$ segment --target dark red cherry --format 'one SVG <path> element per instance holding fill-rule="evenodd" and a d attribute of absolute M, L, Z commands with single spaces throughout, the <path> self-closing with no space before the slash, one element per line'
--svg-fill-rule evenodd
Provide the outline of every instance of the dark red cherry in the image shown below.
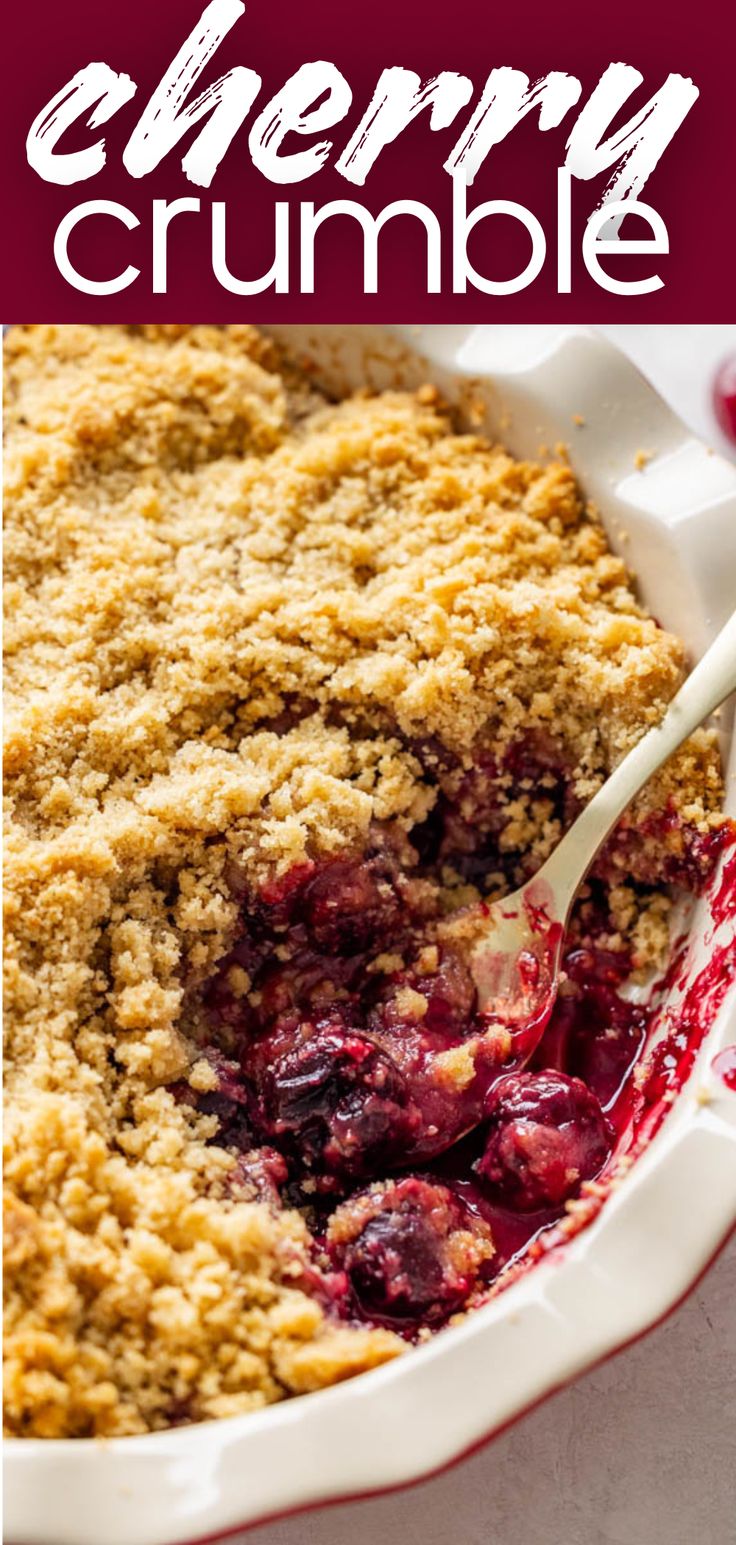
<path fill-rule="evenodd" d="M 477 1280 L 480 1267 L 492 1254 L 490 1231 L 449 1188 L 411 1175 L 391 1184 L 380 1185 L 347 1201 L 331 1218 L 327 1241 L 334 1264 L 346 1273 L 357 1311 L 370 1319 L 414 1325 L 435 1323 L 461 1308 Z"/>
<path fill-rule="evenodd" d="M 367 1176 L 377 1168 L 395 1162 L 410 1143 L 419 1119 L 408 1093 L 405 1080 L 391 1058 L 377 1047 L 371 1038 L 348 1027 L 335 1018 L 316 1026 L 299 1025 L 285 1037 L 280 1031 L 272 1038 L 266 1037 L 244 1061 L 244 1072 L 254 1088 L 254 1122 L 265 1137 L 286 1143 L 299 1165 L 309 1171 L 353 1177 Z"/>
<path fill-rule="evenodd" d="M 372 862 L 334 860 L 322 867 L 308 886 L 303 902 L 303 913 L 309 935 L 316 947 L 327 954 L 352 954 L 365 952 L 373 947 L 389 947 L 399 912 L 398 897 L 390 882 Z"/>
<path fill-rule="evenodd" d="M 377 1021 L 388 1034 L 405 1034 L 403 1003 L 404 990 L 409 987 L 426 1001 L 421 1020 L 422 1028 L 432 1037 L 449 1045 L 458 1043 L 473 1030 L 476 1004 L 476 988 L 469 970 L 460 956 L 446 948 L 437 952 L 437 967 L 430 972 L 419 973 L 415 968 L 397 974 L 392 978 L 378 1007 Z"/>
<path fill-rule="evenodd" d="M 609 1154 L 613 1133 L 594 1095 L 581 1080 L 552 1070 L 510 1075 L 499 1082 L 492 1092 L 487 1107 L 489 1126 L 484 1153 L 474 1167 L 480 1176 L 506 1204 L 522 1212 L 559 1206 L 576 1193 L 581 1182 L 598 1174 Z"/>

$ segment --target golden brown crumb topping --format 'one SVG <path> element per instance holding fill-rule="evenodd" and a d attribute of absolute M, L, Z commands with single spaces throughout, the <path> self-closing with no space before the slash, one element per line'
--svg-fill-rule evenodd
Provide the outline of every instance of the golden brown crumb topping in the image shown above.
<path fill-rule="evenodd" d="M 300 1213 L 233 1198 L 227 1184 L 234 1156 L 211 1142 L 218 1123 L 177 1101 L 165 1085 L 188 1074 L 207 1085 L 181 1018 L 184 989 L 206 979 L 231 945 L 237 914 L 235 874 L 254 884 L 312 856 L 360 845 L 375 821 L 413 827 L 435 798 L 417 756 L 417 743 L 432 736 L 466 766 L 480 738 L 502 752 L 523 732 L 554 739 L 582 802 L 669 700 L 683 675 L 682 645 L 647 616 L 566 466 L 523 464 L 475 434 L 459 434 L 429 393 L 391 393 L 330 404 L 252 328 L 64 327 L 13 328 L 6 346 L 6 907 L 8 1298 L 6 1406 L 9 1431 L 43 1436 L 132 1433 L 187 1418 L 229 1414 L 336 1381 L 396 1355 L 404 1345 L 391 1331 L 337 1325 L 300 1286 L 310 1238 Z M 669 805 L 704 831 L 717 808 L 721 786 L 713 741 L 699 733 L 641 796 L 638 815 Z M 508 807 L 508 842 L 544 856 L 560 829 L 524 797 Z M 667 906 L 640 913 L 631 897 L 631 854 L 616 897 L 622 931 L 639 929 L 642 955 Z"/>

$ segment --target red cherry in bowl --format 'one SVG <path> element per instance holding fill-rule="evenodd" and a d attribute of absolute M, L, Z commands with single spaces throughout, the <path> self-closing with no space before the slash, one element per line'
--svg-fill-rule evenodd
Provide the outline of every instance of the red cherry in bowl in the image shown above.
<path fill-rule="evenodd" d="M 448 1187 L 430 1179 L 407 1175 L 396 1181 L 382 1181 L 348 1198 L 330 1218 L 326 1240 L 334 1268 L 346 1274 L 355 1311 L 363 1318 L 409 1328 L 441 1321 L 460 1309 L 477 1283 L 484 1266 L 494 1252 L 489 1227 Z"/>
<path fill-rule="evenodd" d="M 558 1207 L 577 1192 L 581 1181 L 595 1177 L 609 1155 L 614 1134 L 594 1094 L 580 1079 L 550 1069 L 510 1075 L 500 1080 L 488 1100 L 489 1131 L 485 1151 L 473 1168 L 506 1203 L 515 1210 L 530 1211 L 551 1206 Z"/>
<path fill-rule="evenodd" d="M 714 380 L 712 394 L 714 410 L 720 427 L 724 433 L 731 441 L 736 442 L 736 353 L 726 358 L 719 367 Z"/>

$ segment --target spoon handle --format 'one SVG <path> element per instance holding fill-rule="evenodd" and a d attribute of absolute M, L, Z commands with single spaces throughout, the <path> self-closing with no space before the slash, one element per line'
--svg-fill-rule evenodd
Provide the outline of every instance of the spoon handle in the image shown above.
<path fill-rule="evenodd" d="M 565 919 L 574 895 L 598 851 L 620 816 L 648 780 L 694 730 L 736 689 L 736 611 L 690 674 L 670 704 L 661 722 L 646 733 L 623 759 L 567 832 L 539 873 L 552 888 L 556 903 L 556 916 Z"/>

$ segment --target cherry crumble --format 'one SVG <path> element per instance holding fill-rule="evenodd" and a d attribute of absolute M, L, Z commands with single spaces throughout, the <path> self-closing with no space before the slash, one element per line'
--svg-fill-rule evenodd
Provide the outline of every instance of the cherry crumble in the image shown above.
<path fill-rule="evenodd" d="M 647 615 L 566 464 L 526 464 L 455 424 L 432 388 L 328 401 L 314 385 L 308 361 L 288 359 L 249 327 L 16 327 L 7 345 L 7 978 L 6 1421 L 9 1432 L 45 1437 L 132 1433 L 239 1412 L 336 1382 L 396 1356 L 494 1294 L 614 1168 L 634 1082 L 645 1065 L 651 1013 L 643 980 L 666 964 L 674 899 L 704 889 L 731 831 L 720 816 L 721 778 L 714 737 L 700 731 L 650 783 L 601 853 L 570 920 L 559 1003 L 528 1066 L 505 1028 L 481 1022 L 472 982 L 443 924 L 461 908 L 502 895 L 533 874 L 618 759 L 663 712 L 685 670 L 682 645 Z"/>

